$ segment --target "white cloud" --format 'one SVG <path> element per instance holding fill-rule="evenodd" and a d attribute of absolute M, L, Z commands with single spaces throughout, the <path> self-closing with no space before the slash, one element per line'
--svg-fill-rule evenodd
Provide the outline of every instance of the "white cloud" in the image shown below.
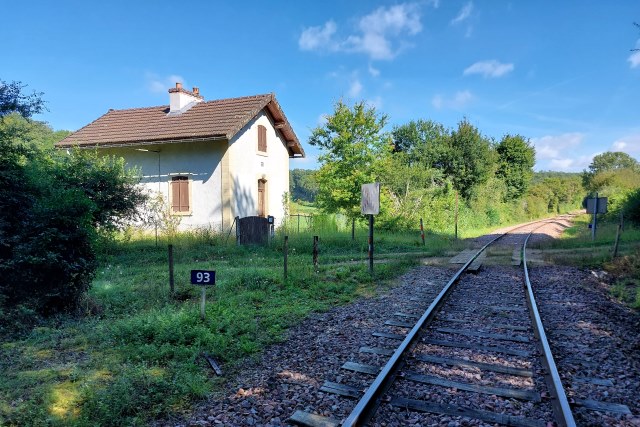
<path fill-rule="evenodd" d="M 458 24 L 464 21 L 470 17 L 473 10 L 473 3 L 470 1 L 462 7 L 462 8 L 458 14 L 451 22 L 451 24 Z"/>
<path fill-rule="evenodd" d="M 363 87 L 359 79 L 356 79 L 351 82 L 348 92 L 348 96 L 351 98 L 356 98 L 361 94 Z"/>
<path fill-rule="evenodd" d="M 536 159 L 561 160 L 563 155 L 566 155 L 570 149 L 574 149 L 581 144 L 584 138 L 584 134 L 576 132 L 572 133 L 567 133 L 559 135 L 551 135 L 538 138 L 532 138 L 531 141 L 536 150 Z"/>
<path fill-rule="evenodd" d="M 298 41 L 299 46 L 301 50 L 314 50 L 323 49 L 332 50 L 337 49 L 337 43 L 332 39 L 337 30 L 337 24 L 331 20 L 325 23 L 324 26 L 309 27 L 303 31 Z"/>
<path fill-rule="evenodd" d="M 549 169 L 551 170 L 567 172 L 578 172 L 586 169 L 591 162 L 595 154 L 594 155 L 582 156 L 575 158 L 562 158 L 554 159 L 549 162 Z"/>
<path fill-rule="evenodd" d="M 627 58 L 630 63 L 631 68 L 635 68 L 639 66 L 640 66 L 640 51 L 635 51 Z M 640 39 L 636 44 L 636 48 L 640 48 Z"/>
<path fill-rule="evenodd" d="M 366 102 L 367 106 L 373 107 L 378 111 L 382 109 L 383 105 L 383 101 L 381 97 L 377 96 L 372 99 L 368 99 Z"/>
<path fill-rule="evenodd" d="M 380 71 L 372 66 L 370 63 L 368 66 L 368 70 L 372 77 L 377 77 L 380 75 Z"/>
<path fill-rule="evenodd" d="M 640 154 L 640 133 L 635 135 L 631 135 L 617 140 L 612 144 L 611 149 L 613 151 L 619 151 L 624 152 L 631 155 L 636 155 Z"/>
<path fill-rule="evenodd" d="M 514 67 L 513 63 L 501 63 L 496 60 L 486 60 L 484 61 L 480 61 L 473 64 L 464 70 L 463 75 L 480 74 L 487 79 L 489 77 L 494 78 L 503 76 L 513 71 Z"/>
<path fill-rule="evenodd" d="M 153 93 L 166 93 L 170 88 L 175 87 L 175 83 L 179 82 L 186 86 L 185 80 L 182 76 L 176 75 L 170 75 L 166 77 L 162 77 L 156 74 L 152 73 L 146 73 L 145 77 L 146 81 L 146 85 L 148 90 Z"/>
<path fill-rule="evenodd" d="M 449 98 L 447 98 L 440 94 L 436 94 L 432 99 L 432 105 L 437 109 L 441 109 L 445 108 L 452 109 L 460 109 L 464 107 L 472 101 L 474 97 L 468 90 L 455 92 L 457 93 Z"/>
<path fill-rule="evenodd" d="M 358 20 L 357 29 L 355 33 L 342 38 L 336 37 L 337 27 L 334 21 L 329 21 L 322 26 L 311 27 L 304 29 L 298 41 L 300 49 L 303 50 L 352 52 L 363 53 L 375 60 L 392 60 L 406 44 L 403 37 L 418 34 L 422 29 L 418 5 L 411 3 L 404 3 L 387 7 L 380 7 L 369 14 L 362 17 Z"/>

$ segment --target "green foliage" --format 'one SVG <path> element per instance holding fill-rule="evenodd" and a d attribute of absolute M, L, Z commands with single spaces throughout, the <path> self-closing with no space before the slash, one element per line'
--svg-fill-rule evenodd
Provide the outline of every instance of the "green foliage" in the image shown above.
<path fill-rule="evenodd" d="M 41 113 L 44 109 L 44 101 L 41 99 L 43 94 L 34 92 L 29 95 L 24 94 L 24 90 L 27 86 L 15 81 L 10 83 L 0 80 L 0 118 L 4 117 L 10 114 L 15 113 L 27 118 L 35 114 Z"/>
<path fill-rule="evenodd" d="M 637 225 L 640 225 L 640 187 L 634 191 L 629 193 L 628 193 L 622 205 L 622 210 L 626 219 L 631 222 Z"/>
<path fill-rule="evenodd" d="M 505 135 L 497 145 L 496 150 L 498 154 L 498 168 L 495 174 L 504 181 L 506 185 L 505 200 L 514 200 L 519 199 L 526 194 L 529 184 L 533 175 L 533 167 L 535 163 L 535 150 L 524 137 L 517 135 Z"/>
<path fill-rule="evenodd" d="M 182 216 L 173 215 L 168 200 L 161 193 L 156 193 L 147 199 L 142 210 L 141 215 L 143 223 L 146 227 L 157 230 L 171 243 L 178 232 L 179 226 L 182 220 Z"/>
<path fill-rule="evenodd" d="M 449 138 L 449 133 L 442 124 L 429 120 L 420 120 L 410 122 L 404 125 L 394 127 L 392 133 L 394 144 L 394 152 L 399 152 L 406 153 L 412 164 L 421 164 L 425 167 L 436 167 L 440 148 L 446 143 L 443 141 Z"/>
<path fill-rule="evenodd" d="M 583 171 L 583 186 L 588 190 L 592 192 L 598 191 L 608 183 L 596 180 L 597 175 L 608 172 L 608 176 L 616 175 L 615 172 L 626 169 L 640 174 L 640 164 L 633 158 L 627 154 L 622 152 L 605 152 L 594 157 L 587 170 Z"/>
<path fill-rule="evenodd" d="M 76 149 L 70 151 L 68 155 L 57 155 L 55 159 L 56 166 L 53 171 L 53 178 L 60 185 L 66 188 L 78 188 L 93 203 L 94 207 L 92 214 L 94 226 L 109 231 L 114 231 L 137 217 L 138 209 L 146 200 L 146 196 L 136 184 L 140 181 L 136 176 L 140 174 L 134 169 L 127 169 L 123 158 L 112 156 L 101 156 L 95 151 Z"/>
<path fill-rule="evenodd" d="M 46 125 L 27 121 L 28 115 L 42 110 L 42 101 L 35 95 L 25 96 L 20 93 L 23 85 L 0 82 L 0 210 L 4 213 L 0 219 L 0 274 L 4 278 L 0 284 L 0 303 L 7 312 L 24 305 L 42 314 L 74 308 L 88 288 L 96 267 L 93 245 L 97 236 L 97 229 L 111 231 L 115 229 L 120 220 L 131 217 L 141 197 L 132 176 L 124 172 L 124 161 L 110 158 L 98 158 L 95 153 L 73 152 L 69 155 L 45 147 L 59 136 Z"/>
<path fill-rule="evenodd" d="M 321 311 L 349 302 L 362 295 L 372 295 L 387 286 L 387 280 L 399 276 L 426 254 L 443 253 L 449 245 L 447 237 L 428 235 L 429 247 L 418 246 L 419 235 L 415 233 L 379 233 L 376 249 L 382 263 L 376 265 L 376 275 L 372 280 L 364 261 L 367 252 L 366 233 L 359 234 L 357 242 L 352 241 L 349 233 L 322 233 L 314 231 L 290 237 L 289 276 L 286 282 L 282 279 L 282 236 L 278 235 L 271 247 L 241 247 L 183 234 L 176 237 L 174 247 L 177 299 L 169 296 L 166 246 L 156 247 L 153 240 L 113 241 L 109 250 L 101 255 L 101 266 L 89 291 L 86 316 L 43 320 L 39 327 L 21 337 L 3 341 L 0 346 L 0 401 L 13 403 L 0 406 L 0 425 L 94 426 L 99 425 L 149 425 L 155 418 L 187 410 L 220 384 L 200 355 L 205 351 L 221 362 L 224 372 L 235 372 L 267 345 L 282 340 L 286 329 L 313 311 Z M 199 290 L 188 283 L 189 269 L 214 267 L 217 272 L 217 286 L 208 290 L 205 322 L 199 318 Z M 320 267 L 315 271 L 311 264 L 312 234 L 320 234 Z"/>
<path fill-rule="evenodd" d="M 581 179 L 579 174 L 539 172 L 534 174 L 533 184 L 530 189 L 525 199 L 527 213 L 529 214 L 529 218 L 536 218 L 551 213 L 561 213 L 580 208 L 584 196 L 584 192 L 581 183 Z"/>
<path fill-rule="evenodd" d="M 377 159 L 386 155 L 391 149 L 390 140 L 381 132 L 387 121 L 386 116 L 378 114 L 374 107 L 368 107 L 364 101 L 357 103 L 351 107 L 339 100 L 335 105 L 334 113 L 328 116 L 325 124 L 313 130 L 309 143 L 323 149 L 319 159 L 321 166 L 316 175 L 318 190 L 317 201 L 321 208 L 329 213 L 342 212 L 350 218 L 360 218 L 360 205 L 361 185 L 376 181 L 374 166 Z"/>
<path fill-rule="evenodd" d="M 477 188 L 486 182 L 493 173 L 495 165 L 495 154 L 489 140 L 481 135 L 477 128 L 465 119 L 458 123 L 458 128 L 451 133 L 451 137 L 445 140 L 446 144 L 443 145 L 439 151 L 436 163 L 446 176 L 452 180 L 454 187 L 464 199 L 469 200 Z"/>
<path fill-rule="evenodd" d="M 298 169 L 294 169 L 290 171 L 290 186 L 291 190 L 290 192 L 291 196 L 294 201 L 301 201 L 314 202 L 318 191 L 318 185 L 315 179 L 315 175 L 316 171 L 312 170 Z"/>

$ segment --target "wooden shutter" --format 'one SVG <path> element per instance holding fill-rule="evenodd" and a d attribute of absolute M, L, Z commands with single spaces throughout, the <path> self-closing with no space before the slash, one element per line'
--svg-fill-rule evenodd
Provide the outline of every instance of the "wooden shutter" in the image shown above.
<path fill-rule="evenodd" d="M 172 212 L 176 213 L 189 212 L 190 208 L 189 191 L 189 181 L 187 177 L 181 176 L 173 177 L 171 183 L 171 196 L 172 202 L 171 204 Z"/>
<path fill-rule="evenodd" d="M 266 129 L 264 126 L 260 125 L 258 127 L 258 150 L 262 152 L 267 152 L 267 144 Z"/>

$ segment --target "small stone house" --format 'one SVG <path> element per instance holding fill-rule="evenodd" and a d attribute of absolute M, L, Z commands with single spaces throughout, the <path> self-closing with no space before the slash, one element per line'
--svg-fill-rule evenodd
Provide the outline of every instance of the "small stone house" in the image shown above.
<path fill-rule="evenodd" d="M 270 94 L 206 101 L 195 87 L 190 92 L 177 83 L 175 88 L 169 89 L 169 105 L 109 111 L 56 144 L 60 148 L 95 148 L 101 153 L 123 157 L 128 165 L 140 167 L 142 178 L 140 183 L 151 191 L 160 192 L 168 201 L 172 214 L 181 216 L 181 229 L 204 227 L 225 230 L 232 226 L 234 217 L 274 215 L 276 226 L 284 219 L 283 195 L 289 191 L 289 159 L 305 157 L 303 148 L 274 95 Z"/>

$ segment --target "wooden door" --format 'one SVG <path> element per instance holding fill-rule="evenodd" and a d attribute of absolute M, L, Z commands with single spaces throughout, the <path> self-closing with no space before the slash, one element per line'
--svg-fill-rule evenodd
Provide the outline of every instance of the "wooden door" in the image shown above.
<path fill-rule="evenodd" d="M 265 193 L 266 181 L 264 180 L 258 180 L 258 216 L 263 217 L 267 216 L 266 215 L 266 200 Z"/>

